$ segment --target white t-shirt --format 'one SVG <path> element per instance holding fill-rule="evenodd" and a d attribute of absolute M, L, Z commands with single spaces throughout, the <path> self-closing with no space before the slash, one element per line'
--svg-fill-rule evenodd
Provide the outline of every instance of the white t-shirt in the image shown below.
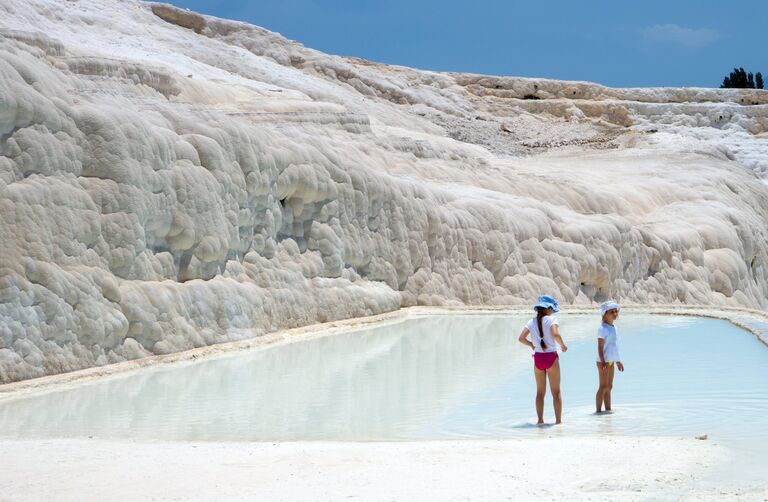
<path fill-rule="evenodd" d="M 620 361 L 620 359 L 617 342 L 617 332 L 615 326 L 606 323 L 602 323 L 597 334 L 598 338 L 604 340 L 603 353 L 605 358 L 605 362 Z M 599 349 L 598 350 L 597 361 L 600 362 Z"/>
<path fill-rule="evenodd" d="M 526 328 L 528 329 L 529 333 L 528 339 L 533 343 L 535 352 L 557 352 L 559 347 L 552 334 L 552 325 L 559 325 L 557 318 L 553 316 L 544 316 L 542 319 L 542 328 L 544 332 L 544 342 L 546 346 L 546 349 L 542 349 L 540 341 L 541 341 L 541 335 L 539 334 L 537 318 L 535 317 L 528 321 Z"/>

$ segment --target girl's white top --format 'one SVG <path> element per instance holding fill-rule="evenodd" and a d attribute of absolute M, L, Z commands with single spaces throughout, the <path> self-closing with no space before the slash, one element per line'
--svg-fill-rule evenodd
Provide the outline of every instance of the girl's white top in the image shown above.
<path fill-rule="evenodd" d="M 542 319 L 543 336 L 546 349 L 542 349 L 540 341 L 541 341 L 541 336 L 539 332 L 537 318 L 535 317 L 528 321 L 526 327 L 529 332 L 528 338 L 534 346 L 535 352 L 557 352 L 559 347 L 552 334 L 552 326 L 559 324 L 557 318 L 553 316 L 544 316 Z"/>
<path fill-rule="evenodd" d="M 604 339 L 603 353 L 605 358 L 605 362 L 620 361 L 620 359 L 617 342 L 617 332 L 615 326 L 603 322 L 598 330 L 598 339 Z M 597 361 L 600 362 L 599 349 L 598 350 Z"/>

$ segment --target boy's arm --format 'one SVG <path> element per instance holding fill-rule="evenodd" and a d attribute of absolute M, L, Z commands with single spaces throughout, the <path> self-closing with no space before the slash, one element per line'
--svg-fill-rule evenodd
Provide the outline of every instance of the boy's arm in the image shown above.
<path fill-rule="evenodd" d="M 617 350 L 617 358 L 619 359 L 616 363 L 617 367 L 621 373 L 622 372 L 624 371 L 624 366 L 622 362 L 620 360 L 620 356 Z"/>
<path fill-rule="evenodd" d="M 528 328 L 524 327 L 518 339 L 521 344 L 528 346 L 533 350 L 535 350 L 535 347 L 532 342 L 527 339 L 529 332 Z"/>
<path fill-rule="evenodd" d="M 604 347 L 605 341 L 603 338 L 598 338 L 598 352 L 601 365 L 602 368 L 606 368 L 607 365 L 605 361 L 604 351 Z"/>

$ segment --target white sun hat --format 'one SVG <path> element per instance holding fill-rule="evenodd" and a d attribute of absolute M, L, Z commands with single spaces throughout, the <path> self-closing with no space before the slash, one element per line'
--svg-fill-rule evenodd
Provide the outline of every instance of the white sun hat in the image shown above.
<path fill-rule="evenodd" d="M 602 315 L 611 310 L 615 309 L 619 310 L 620 309 L 620 305 L 616 302 L 612 300 L 611 300 L 601 303 L 600 307 L 600 311 Z"/>

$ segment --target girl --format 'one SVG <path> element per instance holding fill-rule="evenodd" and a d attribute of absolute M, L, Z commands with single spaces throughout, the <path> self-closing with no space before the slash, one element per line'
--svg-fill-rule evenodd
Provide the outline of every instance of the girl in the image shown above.
<path fill-rule="evenodd" d="M 544 408 L 544 399 L 546 391 L 546 381 L 548 376 L 553 401 L 556 420 L 556 424 L 561 424 L 562 402 L 560 387 L 560 370 L 557 351 L 559 345 L 564 353 L 568 350 L 559 333 L 557 320 L 552 314 L 559 311 L 557 301 L 549 296 L 539 296 L 537 303 L 534 307 L 537 316 L 532 318 L 523 329 L 519 337 L 519 342 L 530 347 L 534 350 L 534 373 L 537 387 L 536 404 L 536 410 L 538 418 L 538 425 L 544 424 L 543 416 Z"/>
<path fill-rule="evenodd" d="M 599 378 L 599 386 L 596 396 L 596 413 L 600 414 L 604 403 L 606 412 L 611 412 L 611 392 L 616 366 L 620 372 L 624 372 L 624 366 L 620 360 L 617 342 L 617 332 L 614 324 L 619 315 L 620 306 L 615 301 L 606 301 L 601 304 L 600 309 L 602 316 L 602 323 L 598 331 L 598 351 L 597 366 Z"/>

